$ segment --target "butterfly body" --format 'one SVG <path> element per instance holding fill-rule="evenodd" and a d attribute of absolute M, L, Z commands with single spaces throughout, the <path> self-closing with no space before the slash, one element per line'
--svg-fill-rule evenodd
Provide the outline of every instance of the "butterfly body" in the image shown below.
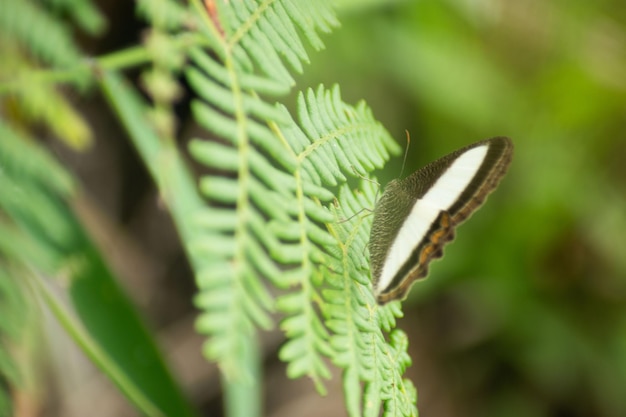
<path fill-rule="evenodd" d="M 436 160 L 404 179 L 390 181 L 376 206 L 369 245 L 371 270 L 375 295 L 380 304 L 405 297 L 413 282 L 427 275 L 429 262 L 443 255 L 443 246 L 454 238 L 455 227 L 470 216 L 484 201 L 490 192 L 494 190 L 505 173 L 512 158 L 513 145 L 509 138 L 498 137 L 475 143 Z"/>

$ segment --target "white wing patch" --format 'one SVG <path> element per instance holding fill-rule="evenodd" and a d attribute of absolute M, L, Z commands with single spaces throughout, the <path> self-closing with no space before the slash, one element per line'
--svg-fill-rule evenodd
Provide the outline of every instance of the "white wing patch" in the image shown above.
<path fill-rule="evenodd" d="M 431 204 L 438 207 L 442 210 L 448 210 L 458 197 L 470 183 L 479 169 L 487 153 L 488 145 L 483 145 L 471 149 L 464 153 L 458 157 L 420 200 L 426 200 Z"/>

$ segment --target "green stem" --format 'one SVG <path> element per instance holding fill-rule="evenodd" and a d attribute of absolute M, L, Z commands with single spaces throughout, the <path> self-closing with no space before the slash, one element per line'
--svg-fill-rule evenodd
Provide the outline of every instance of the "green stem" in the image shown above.
<path fill-rule="evenodd" d="M 101 74 L 101 86 L 105 96 L 108 100 L 128 132 L 129 136 L 147 167 L 172 215 L 183 241 L 188 242 L 192 241 L 196 235 L 197 229 L 193 223 L 193 216 L 205 205 L 196 190 L 195 181 L 174 142 L 171 138 L 160 138 L 145 120 L 146 104 L 138 94 L 126 84 L 125 80 L 118 74 L 112 71 L 106 71 Z M 194 257 L 188 253 L 190 261 L 194 263 Z M 199 265 L 193 265 L 196 270 Z"/>
<path fill-rule="evenodd" d="M 245 346 L 241 368 L 249 370 L 251 378 L 246 378 L 235 381 L 230 380 L 222 373 L 221 378 L 224 395 L 225 410 L 228 417 L 254 417 L 262 415 L 261 390 L 260 382 L 261 374 L 261 360 L 258 342 L 254 336 L 251 336 Z"/>
<path fill-rule="evenodd" d="M 33 282 L 38 294 L 40 294 L 48 307 L 68 334 L 95 365 L 115 383 L 126 396 L 145 416 L 152 417 L 165 417 L 162 413 L 142 392 L 131 380 L 127 378 L 125 373 L 121 371 L 117 365 L 93 340 L 81 325 L 53 294 L 40 277 L 36 277 L 30 281 Z"/>
<path fill-rule="evenodd" d="M 89 58 L 82 61 L 77 65 L 71 68 L 59 69 L 47 69 L 27 70 L 19 72 L 15 78 L 6 80 L 0 83 L 0 96 L 11 93 L 18 92 L 26 86 L 31 86 L 35 84 L 84 84 L 86 80 L 85 74 L 92 73 L 93 78 L 97 77 L 98 71 L 107 70 L 123 70 L 151 62 L 152 57 L 145 46 L 139 45 L 96 58 Z M 184 33 L 176 37 L 174 41 L 175 48 L 185 49 L 197 45 L 206 45 L 206 38 L 196 33 Z"/>

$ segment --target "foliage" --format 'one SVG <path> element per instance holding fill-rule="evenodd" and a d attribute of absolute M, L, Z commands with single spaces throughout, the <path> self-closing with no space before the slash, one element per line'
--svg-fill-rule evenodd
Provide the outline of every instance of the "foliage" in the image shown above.
<path fill-rule="evenodd" d="M 144 415 L 195 415 L 168 371 L 154 340 L 105 261 L 107 253 L 80 217 L 81 183 L 49 152 L 49 133 L 76 151 L 88 148 L 95 133 L 73 98 L 98 85 L 153 179 L 163 206 L 171 213 L 196 278 L 197 331 L 206 337 L 204 356 L 220 366 L 227 415 L 261 416 L 260 331 L 278 326 L 286 338 L 279 352 L 291 379 L 307 375 L 322 394 L 334 369 L 340 369 L 347 413 L 367 416 L 416 414 L 414 381 L 425 393 L 419 403 L 425 414 L 493 416 L 626 415 L 626 402 L 620 388 L 626 383 L 626 302 L 624 140 L 626 20 L 618 2 L 467 1 L 332 1 L 340 8 L 342 31 L 328 35 L 339 23 L 327 1 L 281 0 L 139 0 L 135 12 L 148 23 L 141 44 L 91 59 L 80 47 L 75 34 L 104 34 L 105 21 L 88 0 L 0 1 L 0 249 L 0 414 L 14 406 L 30 380 L 20 356 L 29 333 L 38 332 L 36 301 L 41 299 L 83 351 Z M 373 205 L 379 191 L 372 174 L 400 151 L 390 136 L 403 137 L 405 128 L 412 138 L 406 171 L 472 141 L 502 134 L 514 139 L 517 151 L 509 175 L 485 207 L 463 226 L 444 257 L 402 305 L 376 306 L 370 290 L 367 247 Z M 399 176 L 399 165 L 375 174 L 385 179 Z M 137 362 L 135 352 L 147 352 Z"/>
<path fill-rule="evenodd" d="M 33 337 L 27 333 L 39 333 L 35 319 L 27 320 L 26 307 L 15 305 L 20 295 L 35 306 L 37 298 L 23 294 L 24 288 L 32 287 L 39 296 L 48 300 L 49 308 L 57 312 L 60 321 L 92 360 L 113 380 L 132 401 L 148 415 L 160 415 L 153 403 L 170 414 L 192 415 L 166 368 L 153 340 L 130 302 L 120 289 L 76 215 L 70 208 L 70 197 L 76 190 L 71 177 L 47 152 L 31 143 L 29 139 L 4 125 L 0 125 L 2 144 L 0 163 L 2 168 L 0 202 L 2 213 L 0 248 L 3 261 L 3 289 L 10 291 L 15 299 L 6 303 L 2 322 L 7 326 L 24 323 L 20 338 L 13 337 L 13 332 L 6 331 L 4 337 L 20 342 Z M 48 276 L 56 276 L 58 282 L 66 285 L 81 325 L 76 324 L 60 307 L 61 301 L 48 297 Z M 142 361 L 136 361 L 134 349 L 141 349 Z M 19 345 L 20 350 L 28 351 L 28 346 Z"/>
<path fill-rule="evenodd" d="M 395 318 L 402 314 L 397 303 L 381 309 L 372 297 L 367 264 L 363 259 L 371 219 L 357 214 L 359 207 L 373 207 L 374 195 L 370 182 L 361 182 L 361 191 L 348 188 L 348 177 L 367 177 L 371 171 L 382 166 L 399 148 L 363 102 L 353 106 L 342 102 L 338 86 L 307 91 L 298 95 L 297 118 L 293 118 L 285 105 L 273 103 L 294 87 L 293 71 L 300 72 L 309 60 L 305 42 L 317 50 L 323 46 L 320 36 L 339 24 L 326 1 L 224 2 L 192 1 L 188 9 L 174 1 L 139 2 L 138 11 L 153 24 L 142 50 L 152 66 L 142 74 L 142 84 L 152 101 L 151 107 L 118 75 L 124 58 L 104 57 L 93 65 L 85 65 L 60 16 L 64 14 L 94 33 L 102 26 L 87 2 L 55 2 L 49 9 L 29 3 L 6 2 L 7 11 L 29 13 L 51 32 L 50 39 L 24 30 L 25 20 L 20 18 L 5 27 L 7 33 L 33 55 L 23 60 L 21 48 L 14 51 L 12 63 L 25 66 L 30 58 L 53 68 L 27 73 L 16 86 L 2 85 L 6 103 L 15 103 L 16 111 L 40 119 L 68 144 L 80 148 L 88 145 L 89 133 L 79 114 L 46 83 L 55 78 L 54 66 L 77 76 L 72 80 L 77 87 L 96 78 L 152 174 L 171 211 L 196 274 L 199 291 L 195 299 L 202 312 L 196 327 L 209 336 L 205 349 L 206 357 L 218 363 L 225 377 L 225 389 L 255 379 L 254 365 L 246 361 L 258 328 L 267 329 L 273 326 L 273 312 L 283 316 L 280 326 L 288 339 L 278 355 L 287 363 L 289 377 L 309 376 L 321 393 L 330 374 L 326 358 L 342 369 L 348 414 L 377 416 L 382 405 L 387 416 L 415 415 L 416 389 L 402 376 L 409 363 L 406 335 L 395 328 Z M 41 155 L 42 163 L 16 176 L 10 190 L 22 190 L 26 198 L 16 200 L 14 192 L 1 197 L 2 208 L 16 235 L 39 251 L 38 259 L 3 245 L 3 254 L 38 272 L 29 278 L 79 345 L 145 414 L 193 415 L 171 387 L 169 399 L 157 393 L 171 382 L 149 337 L 67 203 L 78 195 L 71 177 L 34 144 L 26 153 L 10 152 L 30 139 L 21 138 L 3 143 L 2 170 L 21 165 L 26 154 Z M 196 97 L 191 104 L 196 122 L 206 130 L 190 142 L 189 154 L 206 169 L 196 190 L 186 165 L 173 145 L 177 122 L 172 109 L 182 93 L 175 78 L 182 73 Z M 48 292 L 40 274 L 68 276 L 71 299 L 79 325 Z M 128 358 L 129 344 L 142 345 L 161 376 L 146 380 Z M 126 320 L 113 325 L 111 308 Z M 54 115 L 65 115 L 60 121 L 49 113 L 50 104 L 56 105 Z M 122 343 L 106 334 L 126 334 Z M 26 79 L 41 83 L 42 89 L 34 88 Z M 8 126 L 2 137 L 15 135 Z M 5 115 L 11 123 L 23 120 Z M 104 287 L 109 298 L 100 298 Z"/>
<path fill-rule="evenodd" d="M 233 10 L 221 9 L 227 17 L 222 28 L 207 19 L 220 62 L 198 49 L 189 54 L 195 65 L 186 72 L 189 83 L 202 100 L 192 104 L 197 121 L 208 131 L 225 139 L 227 143 L 195 139 L 190 144 L 191 154 L 203 164 L 221 174 L 202 177 L 200 187 L 203 196 L 212 203 L 197 215 L 198 225 L 204 229 L 192 243 L 191 256 L 200 259 L 198 306 L 204 310 L 197 327 L 211 336 L 206 349 L 208 357 L 219 362 L 226 375 L 232 378 L 246 378 L 245 370 L 238 366 L 254 325 L 267 328 L 273 325 L 268 314 L 276 309 L 286 316 L 280 325 L 289 339 L 279 356 L 289 362 L 288 373 L 292 378 L 308 374 L 323 393 L 321 380 L 329 375 L 322 356 L 339 357 L 337 348 L 345 359 L 334 362 L 345 369 L 346 394 L 355 396 L 361 381 L 373 381 L 374 372 L 359 372 L 359 368 L 367 367 L 365 356 L 380 360 L 390 347 L 380 333 L 375 303 L 367 290 L 367 275 L 345 260 L 354 249 L 345 246 L 339 253 L 336 245 L 344 239 L 328 234 L 320 225 L 332 226 L 341 217 L 332 215 L 321 205 L 334 197 L 325 187 L 336 186 L 355 172 L 365 173 L 382 165 L 396 147 L 363 104 L 353 108 L 342 103 L 337 88 L 327 91 L 322 88 L 298 96 L 299 125 L 294 122 L 284 106 L 270 106 L 260 97 L 275 97 L 288 89 L 291 80 L 282 60 L 300 71 L 300 61 L 307 58 L 291 19 L 298 25 L 313 46 L 320 47 L 315 29 L 326 30 L 333 22 L 323 2 L 315 3 L 319 10 L 307 10 L 309 3 L 278 2 L 265 10 L 233 3 Z M 349 342 L 333 333 L 349 327 L 350 333 L 366 331 L 351 314 L 358 307 L 366 313 L 359 319 L 368 324 L 369 343 Z M 364 287 L 357 291 L 345 284 L 333 291 L 323 291 L 339 270 L 346 281 L 360 280 Z M 261 276 L 287 292 L 274 303 L 264 286 Z M 411 398 L 394 390 L 389 396 L 411 403 Z M 387 378 L 390 386 L 401 387 L 402 381 Z M 372 408 L 376 410 L 381 398 L 370 397 Z M 360 405 L 350 408 L 351 415 L 359 415 Z M 317 312 L 318 307 L 327 321 L 327 329 Z M 303 16 L 320 16 L 319 20 L 308 20 Z M 401 367 L 402 362 L 392 364 L 392 370 Z M 337 201 L 342 208 L 344 198 Z M 405 414 L 413 407 L 405 406 Z M 276 262 L 285 266 L 277 269 Z"/>
<path fill-rule="evenodd" d="M 5 109 L 13 115 L 11 121 L 25 128 L 32 128 L 37 122 L 45 125 L 55 134 L 69 145 L 77 149 L 83 149 L 90 143 L 92 135 L 82 115 L 75 110 L 67 98 L 47 82 L 45 72 L 37 74 L 38 69 L 48 65 L 54 68 L 68 68 L 79 64 L 82 56 L 76 41 L 72 36 L 72 23 L 88 33 L 95 34 L 102 33 L 105 25 L 103 18 L 87 0 L 68 0 L 51 2 L 50 7 L 37 1 L 3 1 L 0 5 L 0 53 L 3 57 L 3 64 L 0 70 L 0 80 L 12 79 L 17 74 L 24 75 L 24 79 L 5 84 L 3 88 L 4 92 L 10 92 L 3 99 Z M 82 86 L 89 81 L 88 72 L 82 71 L 71 74 L 73 81 Z"/>

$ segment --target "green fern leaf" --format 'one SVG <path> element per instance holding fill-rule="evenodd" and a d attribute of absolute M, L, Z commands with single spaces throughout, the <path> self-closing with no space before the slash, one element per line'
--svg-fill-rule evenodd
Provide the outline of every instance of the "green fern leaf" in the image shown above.
<path fill-rule="evenodd" d="M 58 14 L 68 15 L 75 24 L 88 33 L 92 35 L 99 35 L 105 29 L 106 23 L 103 17 L 99 12 L 92 4 L 90 0 L 46 0 L 42 2 L 49 4 L 51 9 L 55 11 Z"/>
<path fill-rule="evenodd" d="M 377 186 L 370 180 L 364 180 L 357 194 L 344 185 L 340 190 L 336 217 L 350 219 L 336 225 L 333 229 L 343 244 L 343 274 L 332 281 L 332 289 L 324 293 L 330 307 L 325 310 L 328 325 L 333 331 L 331 342 L 337 353 L 333 359 L 335 364 L 344 369 L 343 384 L 350 416 L 379 416 L 381 404 L 386 416 L 417 416 L 415 390 L 410 382 L 402 379 L 403 372 L 410 363 L 410 359 L 406 353 L 407 338 L 400 330 L 393 330 L 396 318 L 402 315 L 399 303 L 390 303 L 383 307 L 379 306 L 372 295 L 368 263 L 365 257 L 372 217 L 368 214 L 360 214 L 363 207 L 373 207 Z"/>
<path fill-rule="evenodd" d="M 77 64 L 81 60 L 81 55 L 72 38 L 69 28 L 51 15 L 44 7 L 30 1 L 10 0 L 0 2 L 0 32 L 8 39 L 12 40 L 25 47 L 44 62 L 59 66 L 68 66 Z"/>
<path fill-rule="evenodd" d="M 250 0 L 235 2 L 217 2 L 220 17 L 225 31 L 228 48 L 232 50 L 238 64 L 249 72 L 253 63 L 257 65 L 261 72 L 271 79 L 282 84 L 293 85 L 293 80 L 284 63 L 286 61 L 292 69 L 298 72 L 302 72 L 302 62 L 307 63 L 309 59 L 296 26 L 300 28 L 306 39 L 315 49 L 320 49 L 324 46 L 317 32 L 330 32 L 331 28 L 339 24 L 327 0 L 322 0 L 313 2 L 301 1 L 267 1 L 259 2 Z"/>
<path fill-rule="evenodd" d="M 79 65 L 83 57 L 72 35 L 73 28 L 58 15 L 68 13 L 76 23 L 92 33 L 100 33 L 104 26 L 104 20 L 86 0 L 50 0 L 48 6 L 39 2 L 12 0 L 4 0 L 0 5 L 0 51 L 3 57 L 3 65 L 0 71 L 0 77 L 11 81 L 5 82 L 4 89 L 13 93 L 4 97 L 3 104 L 12 110 L 12 123 L 25 125 L 25 122 L 41 122 L 49 127 L 55 135 L 75 149 L 84 149 L 91 142 L 91 131 L 81 115 L 54 86 L 34 77 L 35 71 L 45 65 L 67 69 Z M 72 81 L 79 85 L 88 81 L 89 72 L 85 71 L 76 71 Z"/>
<path fill-rule="evenodd" d="M 330 376 L 325 357 L 344 370 L 344 388 L 350 416 L 376 415 L 382 406 L 390 416 L 416 415 L 414 388 L 401 376 L 409 362 L 402 332 L 389 333 L 401 313 L 396 302 L 381 309 L 372 296 L 366 252 L 372 217 L 353 215 L 374 204 L 376 189 L 370 181 L 362 181 L 361 192 L 354 192 L 345 185 L 348 177 L 365 176 L 374 169 L 381 168 L 391 155 L 399 153 L 399 148 L 363 102 L 351 107 L 341 100 L 339 88 L 310 90 L 298 96 L 297 122 L 282 105 L 270 105 L 267 100 L 284 94 L 292 83 L 288 68 L 299 71 L 308 58 L 296 30 L 297 26 L 314 47 L 321 47 L 317 33 L 329 30 L 336 22 L 319 4 L 308 2 L 241 2 L 218 3 L 220 21 L 208 18 L 208 38 L 218 56 L 214 57 L 199 49 L 189 51 L 194 67 L 186 71 L 188 82 L 199 98 L 191 105 L 197 122 L 215 137 L 191 140 L 189 151 L 210 172 L 200 180 L 200 191 L 209 204 L 193 217 L 200 232 L 192 245 L 201 290 L 196 302 L 203 310 L 197 328 L 210 336 L 205 352 L 229 377 L 245 377 L 246 370 L 238 367 L 247 340 L 254 335 L 254 327 L 266 328 L 272 324 L 268 314 L 278 310 L 284 317 L 280 324 L 288 339 L 278 355 L 287 363 L 289 377 L 310 376 L 319 391 L 324 392 L 323 380 Z M 267 281 L 283 291 L 275 301 L 266 288 Z M 328 208 L 334 198 L 337 206 Z"/>
<path fill-rule="evenodd" d="M 307 253 L 299 244 L 285 243 L 285 237 L 299 238 L 309 230 L 316 242 L 332 242 L 321 229 L 309 226 L 302 230 L 294 219 L 306 213 L 315 218 L 329 221 L 333 217 L 311 201 L 293 206 L 301 187 L 292 174 L 298 165 L 294 153 L 276 134 L 268 122 L 288 126 L 292 119 L 283 108 L 268 104 L 257 95 L 277 96 L 288 92 L 292 81 L 284 62 L 294 69 L 301 70 L 301 63 L 309 60 L 293 21 L 301 27 L 306 37 L 320 47 L 317 29 L 328 30 L 333 21 L 328 13 L 320 14 L 316 21 L 302 12 L 308 6 L 294 5 L 286 1 L 266 2 L 243 1 L 226 3 L 218 2 L 219 22 L 209 15 L 206 33 L 222 63 L 198 49 L 191 50 L 190 56 L 196 67 L 186 71 L 189 83 L 201 99 L 192 105 L 196 119 L 203 127 L 228 143 L 219 143 L 196 139 L 190 145 L 190 152 L 201 163 L 212 169 L 218 169 L 227 176 L 206 176 L 201 180 L 200 191 L 212 205 L 195 217 L 205 233 L 191 245 L 194 256 L 203 260 L 198 273 L 201 292 L 196 301 L 205 310 L 198 322 L 199 329 L 213 336 L 206 349 L 207 356 L 218 361 L 227 375 L 242 375 L 238 363 L 255 324 L 264 328 L 271 325 L 268 314 L 275 307 L 260 278 L 265 276 L 278 287 L 286 288 L 310 277 L 312 268 L 300 265 Z M 324 351 L 325 330 L 320 321 L 309 334 L 308 344 L 314 353 L 309 363 L 315 363 L 314 380 L 329 374 L 318 351 Z M 321 198 L 330 199 L 333 195 L 318 187 L 307 185 L 307 189 Z M 223 216 L 227 207 L 232 210 L 228 221 L 217 225 L 212 215 Z M 283 324 L 288 333 L 295 334 L 297 328 L 288 321 Z M 299 374 L 303 367 L 295 364 L 291 373 Z M 288 266 L 286 273 L 276 266 L 276 262 Z M 309 317 L 317 317 L 313 307 L 309 306 Z M 320 3 L 316 9 L 328 8 L 328 4 Z M 268 233 L 266 223 L 275 234 Z M 309 294 L 308 299 L 316 298 L 315 294 Z"/>
<path fill-rule="evenodd" d="M 0 120 L 0 138 L 2 138 L 2 145 L 0 148 L 0 158 L 2 170 L 10 170 L 22 178 L 26 178 L 30 181 L 43 183 L 45 187 L 67 195 L 73 189 L 74 185 L 72 178 L 63 170 L 45 153 L 38 147 L 30 145 L 31 139 L 25 136 L 12 128 L 7 124 Z M 23 155 L 28 155 L 28 158 L 24 158 Z"/>

